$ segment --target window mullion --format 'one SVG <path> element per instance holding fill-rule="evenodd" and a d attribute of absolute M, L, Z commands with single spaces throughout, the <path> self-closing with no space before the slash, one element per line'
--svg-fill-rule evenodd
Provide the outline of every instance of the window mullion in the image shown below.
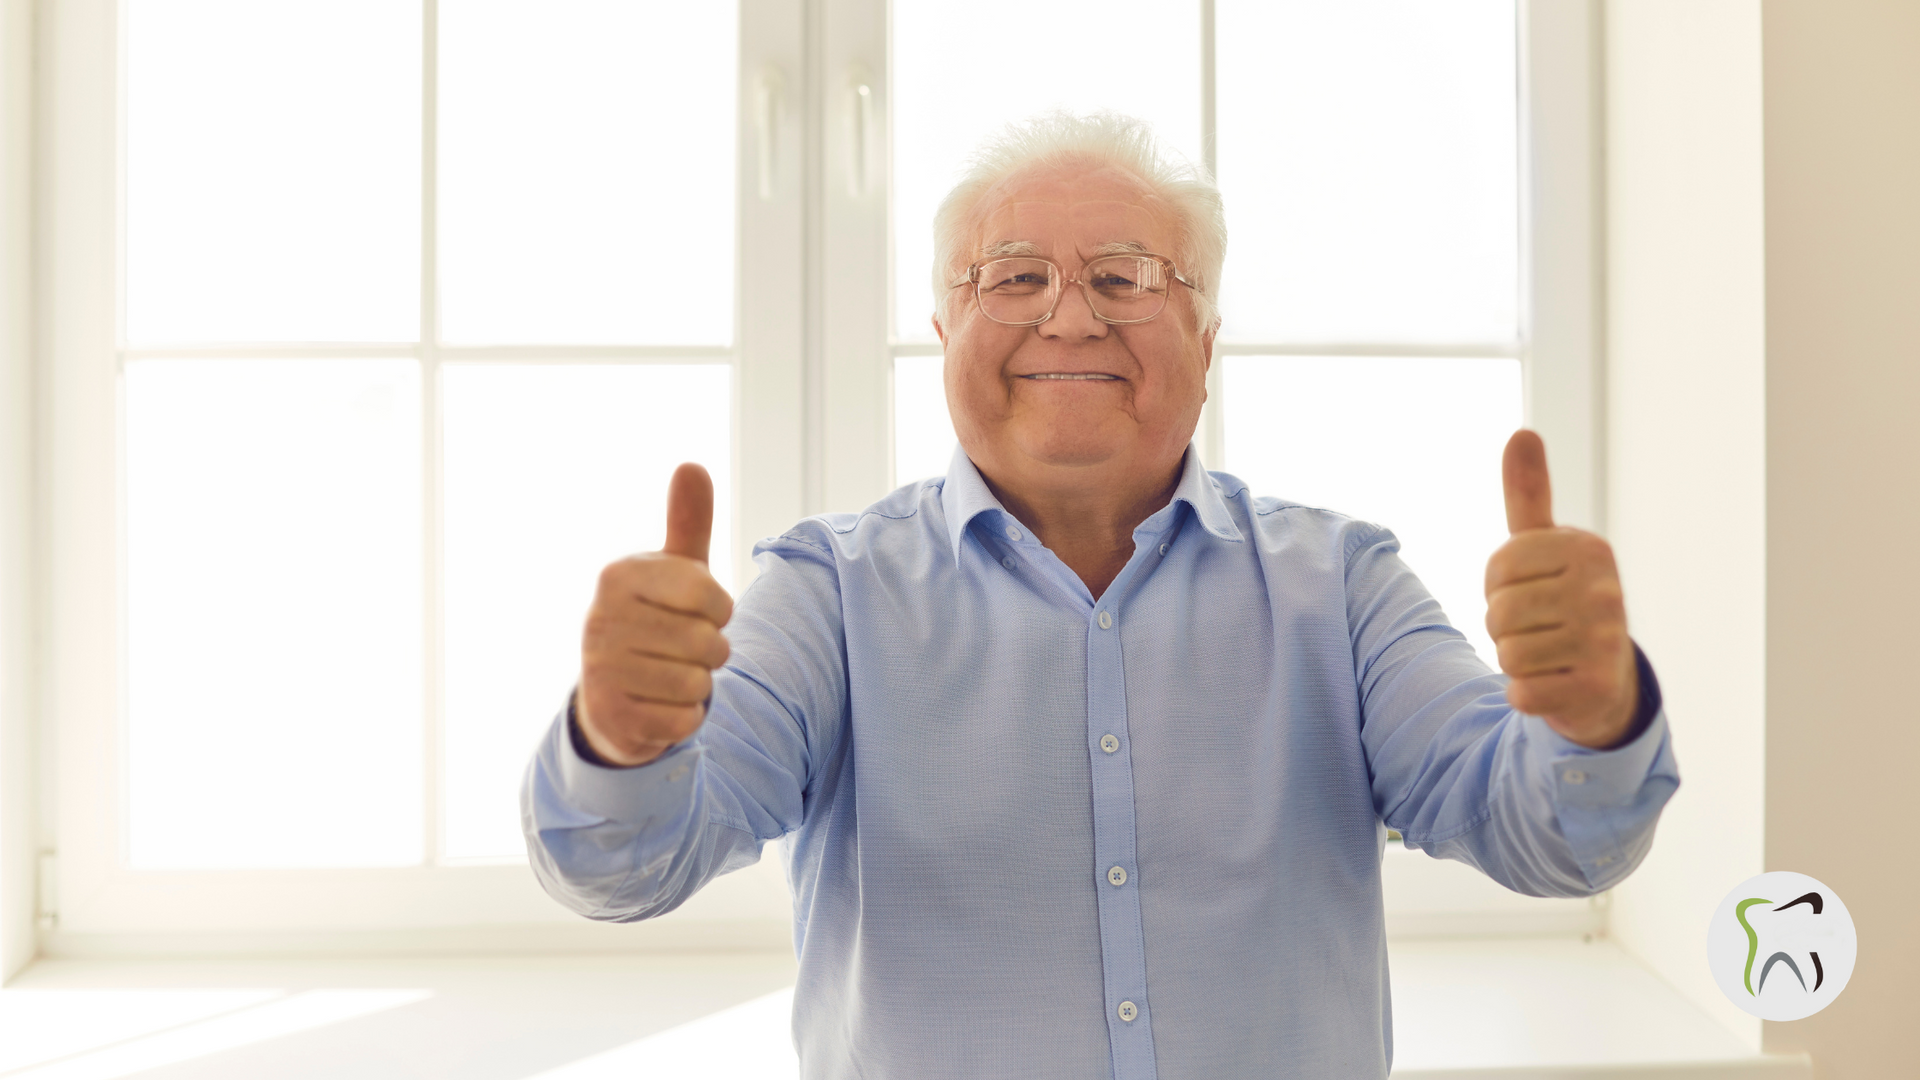
<path fill-rule="evenodd" d="M 1216 33 L 1215 0 L 1200 0 L 1200 43 L 1201 113 L 1200 124 L 1202 163 L 1209 178 L 1217 183 Z M 1210 468 L 1225 469 L 1225 396 L 1223 352 L 1216 346 L 1208 370 L 1206 381 L 1206 399 L 1202 412 L 1197 440 L 1202 461 Z"/>
<path fill-rule="evenodd" d="M 804 127 L 805 23 L 812 6 L 769 0 L 741 0 L 737 177 L 737 294 L 734 417 L 735 581 L 743 588 L 754 572 L 748 554 L 754 539 L 784 532 L 807 510 L 802 501 L 808 462 L 804 447 L 804 355 L 805 207 L 811 185 L 803 167 L 808 136 Z M 764 164 L 768 185 L 763 195 L 761 179 Z"/>
<path fill-rule="evenodd" d="M 892 481 L 890 313 L 889 309 L 890 251 L 887 214 L 890 183 L 875 182 L 879 164 L 891 159 L 891 89 L 887 0 L 819 0 L 824 35 L 815 80 L 820 103 L 818 142 L 819 250 L 816 261 L 823 286 L 818 294 L 821 335 L 823 505 L 813 509 L 855 511 L 882 497 Z M 856 138 L 863 149 L 867 175 L 855 182 Z M 857 98 L 856 79 L 873 91 L 865 104 Z"/>
<path fill-rule="evenodd" d="M 1523 0 L 1519 3 L 1521 195 L 1521 311 L 1527 423 L 1544 436 L 1552 456 L 1556 518 L 1566 524 L 1605 531 L 1605 401 L 1600 257 L 1601 139 L 1598 10 L 1596 3 Z"/>
<path fill-rule="evenodd" d="M 422 633 L 423 770 L 422 862 L 430 866 L 439 862 L 443 848 L 442 793 L 445 710 L 443 647 L 443 526 L 442 439 L 439 375 L 437 180 L 438 0 L 422 0 L 421 232 L 419 349 L 422 417 Z"/>

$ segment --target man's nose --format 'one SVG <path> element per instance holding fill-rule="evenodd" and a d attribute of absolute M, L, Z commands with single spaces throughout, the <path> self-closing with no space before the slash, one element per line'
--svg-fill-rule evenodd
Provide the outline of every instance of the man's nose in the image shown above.
<path fill-rule="evenodd" d="M 1106 337 L 1110 326 L 1096 317 L 1088 301 L 1086 291 L 1078 282 L 1066 282 L 1051 317 L 1036 327 L 1041 336 L 1067 340 L 1080 340 Z"/>

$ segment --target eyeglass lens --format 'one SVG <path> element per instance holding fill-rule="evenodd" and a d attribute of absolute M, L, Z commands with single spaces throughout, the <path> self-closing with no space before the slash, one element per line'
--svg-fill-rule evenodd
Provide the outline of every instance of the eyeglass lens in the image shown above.
<path fill-rule="evenodd" d="M 1090 304 L 1098 317 L 1114 323 L 1142 322 L 1152 318 L 1165 306 L 1170 283 L 1167 267 L 1153 258 L 1130 256 L 1107 256 L 1088 263 L 1080 275 Z M 1066 277 L 1046 259 L 1012 258 L 990 261 L 980 266 L 977 292 L 982 311 L 988 318 L 1005 323 L 1021 324 L 1041 321 L 1052 310 Z"/>

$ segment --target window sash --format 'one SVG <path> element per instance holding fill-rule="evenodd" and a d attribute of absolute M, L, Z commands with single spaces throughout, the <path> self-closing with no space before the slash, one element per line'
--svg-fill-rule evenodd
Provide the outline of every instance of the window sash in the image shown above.
<path fill-rule="evenodd" d="M 119 14 L 115 0 L 74 0 L 47 9 L 39 90 L 49 109 L 40 213 L 49 231 L 37 301 L 46 339 L 40 448 L 51 492 L 45 522 L 47 744 L 56 763 L 40 824 L 57 857 L 58 924 L 45 946 L 54 953 L 175 948 L 328 947 L 350 937 L 370 948 L 416 948 L 429 938 L 474 947 L 591 939 L 601 949 L 619 929 L 587 925 L 544 897 L 525 866 L 428 865 L 388 870 L 128 871 L 124 865 L 120 670 L 121 636 L 120 365 L 129 358 L 214 352 L 120 348 Z M 250 355 L 411 356 L 430 367 L 448 361 L 640 363 L 697 360 L 734 365 L 736 582 L 750 580 L 750 538 L 781 533 L 804 514 L 867 505 L 892 486 L 892 360 L 927 349 L 890 339 L 890 249 L 884 164 L 890 159 L 887 0 L 741 0 L 736 345 L 729 349 L 626 347 L 443 347 L 425 332 L 419 344 L 285 345 L 240 349 Z M 1601 526 L 1596 252 L 1596 4 L 1522 0 L 1523 324 L 1520 340 L 1475 355 L 1519 355 L 1526 373 L 1528 417 L 1555 445 L 1557 509 L 1572 523 Z M 715 883 L 660 925 L 618 938 L 641 946 L 723 940 L 782 940 L 787 913 L 777 857 Z M 1203 451 L 1218 460 L 1219 416 L 1211 404 L 1201 430 Z M 1303 351 L 1299 343 L 1231 343 L 1220 353 Z M 1387 353 L 1375 345 L 1331 343 L 1310 350 Z M 434 825 L 423 822 L 423 851 L 431 850 Z M 854 162 L 865 162 L 865 183 L 853 183 Z M 869 87 L 863 114 L 853 86 Z"/>

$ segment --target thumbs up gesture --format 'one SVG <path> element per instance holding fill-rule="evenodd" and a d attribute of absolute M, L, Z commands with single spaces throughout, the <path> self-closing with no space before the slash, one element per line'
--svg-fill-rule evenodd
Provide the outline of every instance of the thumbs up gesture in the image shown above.
<path fill-rule="evenodd" d="M 1490 558 L 1486 572 L 1487 628 L 1496 645 L 1500 667 L 1512 678 L 1506 694 L 1513 708 L 1538 716 L 1568 740 L 1592 748 L 1608 748 L 1623 742 L 1633 719 L 1639 692 L 1633 646 L 1627 632 L 1622 589 L 1610 544 L 1593 533 L 1553 524 L 1550 485 L 1542 440 L 1536 433 L 1523 429 L 1514 434 L 1504 450 L 1503 475 L 1510 538 Z"/>
<path fill-rule="evenodd" d="M 689 463 L 678 467 L 669 486 L 666 544 L 662 550 L 621 559 L 602 570 L 583 636 L 582 669 L 574 713 L 588 745 L 605 763 L 634 767 L 654 760 L 700 727 L 712 685 L 712 671 L 725 663 L 731 649 L 721 630 L 732 614 L 732 599 L 710 574 L 707 563 L 714 499 L 712 482 L 704 467 Z"/>

